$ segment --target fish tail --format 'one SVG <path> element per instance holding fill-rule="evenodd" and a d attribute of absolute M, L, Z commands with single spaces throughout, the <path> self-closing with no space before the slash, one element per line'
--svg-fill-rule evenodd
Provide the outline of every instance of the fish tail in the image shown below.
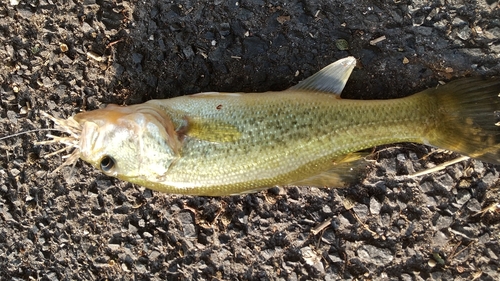
<path fill-rule="evenodd" d="M 429 94 L 432 99 L 436 102 L 436 112 L 437 116 L 435 129 L 428 132 L 427 139 L 430 145 L 453 151 L 487 162 L 500 165 L 500 79 L 491 79 L 469 78 L 451 82 L 443 86 L 425 91 L 424 94 Z"/>

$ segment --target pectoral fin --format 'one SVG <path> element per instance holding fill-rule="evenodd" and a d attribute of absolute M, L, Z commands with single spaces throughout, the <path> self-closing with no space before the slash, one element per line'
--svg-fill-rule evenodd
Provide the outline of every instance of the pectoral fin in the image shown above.
<path fill-rule="evenodd" d="M 356 64 L 356 59 L 351 56 L 337 61 L 325 67 L 310 77 L 304 80 L 295 86 L 291 87 L 290 90 L 298 90 L 317 91 L 331 93 L 339 96 L 344 88 L 352 71 Z"/>
<path fill-rule="evenodd" d="M 241 138 L 241 133 L 238 128 L 233 125 L 224 122 L 214 121 L 210 121 L 197 118 L 191 118 L 185 117 L 185 123 L 182 127 L 177 130 L 178 134 L 184 137 L 188 137 L 198 139 L 204 141 L 216 143 L 228 142 L 232 142 L 236 141 Z"/>

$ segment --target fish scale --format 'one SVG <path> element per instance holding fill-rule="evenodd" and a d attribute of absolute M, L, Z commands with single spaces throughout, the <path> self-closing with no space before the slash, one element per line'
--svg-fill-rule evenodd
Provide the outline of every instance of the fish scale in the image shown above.
<path fill-rule="evenodd" d="M 427 111 L 416 115 L 414 103 L 420 102 L 421 98 L 414 96 L 394 101 L 380 101 L 342 100 L 323 93 L 305 92 L 289 93 L 272 92 L 246 94 L 237 97 L 231 96 L 196 105 L 196 109 L 186 105 L 192 104 L 189 96 L 162 101 L 162 107 L 168 112 L 182 112 L 181 115 L 189 113 L 203 118 L 212 118 L 232 125 L 243 134 L 237 142 L 208 143 L 195 139 L 186 143 L 183 156 L 169 171 L 174 181 L 183 182 L 196 182 L 202 186 L 223 186 L 227 189 L 246 187 L 256 180 L 264 180 L 269 186 L 290 184 L 328 169 L 332 167 L 332 161 L 339 156 L 363 149 L 386 143 L 406 141 L 421 141 L 422 135 L 420 128 L 428 125 L 433 108 L 430 103 L 425 107 Z M 224 109 L 215 114 L 216 104 L 223 104 Z M 238 120 L 230 113 L 238 111 Z M 256 118 L 253 108 L 260 108 Z M 263 120 L 252 124 L 249 120 Z M 180 120 L 179 116 L 171 116 L 175 120 Z M 199 161 L 200 155 L 204 155 L 203 161 Z M 225 181 L 231 184 L 220 185 Z"/>

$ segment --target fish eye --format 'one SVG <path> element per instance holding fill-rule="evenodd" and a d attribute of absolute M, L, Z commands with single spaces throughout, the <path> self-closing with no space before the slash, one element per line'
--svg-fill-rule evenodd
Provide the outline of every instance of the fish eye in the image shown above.
<path fill-rule="evenodd" d="M 104 156 L 101 160 L 100 165 L 101 170 L 104 172 L 110 172 L 113 168 L 115 165 L 115 161 L 112 157 L 108 156 Z"/>

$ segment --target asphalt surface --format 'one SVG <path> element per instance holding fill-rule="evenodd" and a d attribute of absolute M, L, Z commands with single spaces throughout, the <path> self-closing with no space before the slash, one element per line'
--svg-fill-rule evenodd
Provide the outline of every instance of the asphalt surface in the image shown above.
<path fill-rule="evenodd" d="M 363 178 L 345 189 L 323 189 L 312 187 L 280 187 L 250 195 L 218 198 L 166 195 L 105 176 L 83 162 L 51 174 L 64 160 L 60 157 L 42 158 L 56 147 L 36 146 L 33 142 L 45 139 L 46 131 L 0 140 L 0 279 L 5 280 L 398 280 L 499 280 L 500 230 L 499 167 L 469 159 L 436 173 L 409 180 L 404 176 L 442 163 L 457 156 L 421 145 L 398 144 L 377 148 Z M 287 89 L 337 59 L 352 55 L 360 61 L 343 94 L 344 98 L 376 99 L 401 97 L 464 76 L 499 76 L 500 69 L 500 11 L 495 0 L 457 1 L 262 1 L 157 1 L 49 0 L 27 1 L 10 0 L 0 3 L 0 136 L 41 128 L 51 128 L 54 124 L 40 115 L 41 110 L 58 117 L 66 117 L 110 103 L 125 105 L 205 91 L 249 92 Z"/>

